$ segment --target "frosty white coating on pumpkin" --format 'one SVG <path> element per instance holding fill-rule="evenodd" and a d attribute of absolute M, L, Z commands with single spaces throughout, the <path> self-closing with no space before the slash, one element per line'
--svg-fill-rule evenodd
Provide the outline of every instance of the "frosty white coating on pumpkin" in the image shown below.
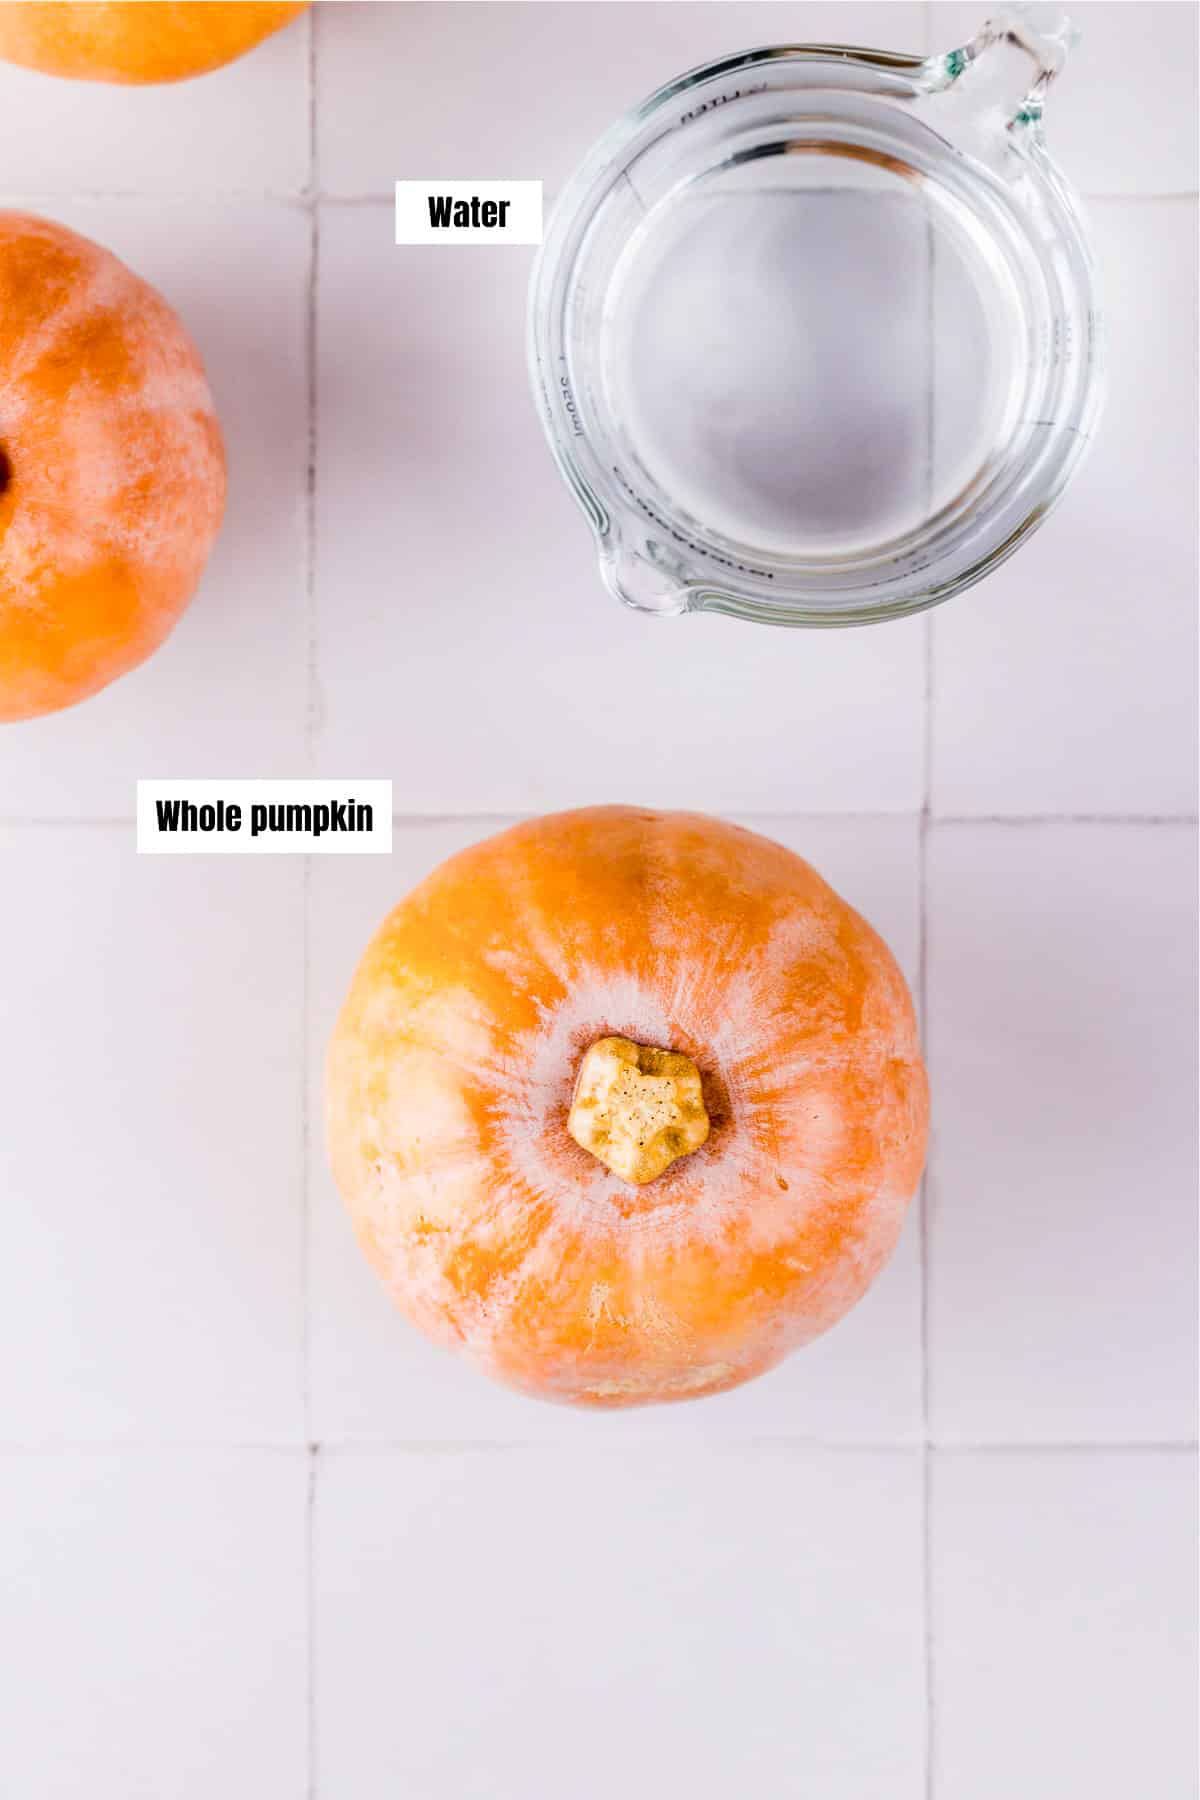
<path fill-rule="evenodd" d="M 923 1162 L 928 1098 L 908 992 L 886 945 L 801 859 L 771 841 L 711 818 L 610 807 L 531 820 L 449 859 L 392 913 L 365 954 L 338 1023 L 328 1059 L 328 1123 L 333 1168 L 366 1254 L 412 1320 L 498 1378 L 545 1397 L 608 1407 L 692 1396 L 736 1385 L 837 1321 L 862 1293 L 892 1249 Z M 573 1140 L 568 1125 L 580 1063 L 597 1040 L 618 1037 L 640 1046 L 670 1046 L 702 1072 L 708 1140 L 641 1186 L 620 1179 Z"/>

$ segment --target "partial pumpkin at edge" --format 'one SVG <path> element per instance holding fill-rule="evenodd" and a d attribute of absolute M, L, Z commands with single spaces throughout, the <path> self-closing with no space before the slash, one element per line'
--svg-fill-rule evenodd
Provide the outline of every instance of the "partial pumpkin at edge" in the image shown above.
<path fill-rule="evenodd" d="M 201 358 L 179 318 L 155 290 L 102 247 L 57 223 L 25 213 L 0 211 L 0 720 L 24 720 L 73 705 L 138 665 L 165 639 L 192 598 L 223 516 L 226 476 L 221 434 Z"/>
<path fill-rule="evenodd" d="M 70 79 L 132 85 L 176 82 L 210 72 L 239 58 L 307 9 L 308 0 L 272 3 L 261 0 L 118 0 L 108 4 L 75 0 L 5 0 L 0 5 L 0 59 L 41 73 Z"/>

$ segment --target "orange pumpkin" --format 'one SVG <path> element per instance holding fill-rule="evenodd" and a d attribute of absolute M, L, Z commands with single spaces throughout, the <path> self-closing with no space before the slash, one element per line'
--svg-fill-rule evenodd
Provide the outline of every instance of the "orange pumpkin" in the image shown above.
<path fill-rule="evenodd" d="M 241 56 L 305 9 L 305 3 L 267 3 L 263 0 L 116 0 L 99 4 L 90 0 L 2 0 L 0 7 L 0 60 L 61 77 L 126 84 L 170 82 L 213 70 Z"/>
<path fill-rule="evenodd" d="M 57 224 L 22 213 L 0 211 L 0 720 L 21 719 L 59 709 L 82 699 L 141 662 L 165 637 L 191 599 L 222 517 L 226 468 L 221 437 L 201 359 L 178 318 L 158 294 L 104 249 Z"/>
<path fill-rule="evenodd" d="M 730 1389 L 834 1324 L 861 1296 L 891 1251 L 922 1169 L 929 1102 L 910 997 L 891 954 L 876 934 L 801 858 L 765 838 L 701 815 L 605 806 L 525 822 L 447 861 L 393 911 L 364 954 L 334 1032 L 327 1068 L 327 1123 L 333 1170 L 365 1253 L 404 1312 L 435 1339 L 464 1351 L 481 1369 L 534 1395 L 602 1408 L 678 1399 Z"/>
<path fill-rule="evenodd" d="M 774 842 L 708 817 L 601 806 L 521 824 L 447 861 L 390 914 L 363 958 L 337 1024 L 327 1063 L 327 1128 L 332 1167 L 366 1254 L 410 1320 L 517 1389 L 590 1406 L 630 1406 L 732 1389 L 835 1323 L 860 1296 L 892 1250 L 925 1157 L 929 1097 L 909 994 L 891 951 L 806 863 Z"/>

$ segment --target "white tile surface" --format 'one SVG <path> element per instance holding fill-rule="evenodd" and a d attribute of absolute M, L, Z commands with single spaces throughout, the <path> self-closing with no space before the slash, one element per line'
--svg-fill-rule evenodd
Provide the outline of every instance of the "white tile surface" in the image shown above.
<path fill-rule="evenodd" d="M 680 0 L 624 6 L 619 14 L 605 0 L 546 5 L 534 0 L 458 4 L 344 4 L 322 7 L 318 20 L 318 167 L 324 192 L 388 196 L 399 178 L 478 178 L 486 171 L 505 178 L 541 178 L 553 194 L 608 125 L 660 86 L 704 61 L 774 42 L 853 42 L 907 51 L 924 49 L 924 8 L 906 3 L 813 4 L 811 0 L 734 0 L 718 5 Z"/>
<path fill-rule="evenodd" d="M 321 222 L 317 522 L 317 599 L 321 726 L 316 740 L 319 773 L 388 768 L 398 810 L 426 814 L 530 811 L 617 798 L 722 811 L 906 811 L 919 805 L 922 781 L 922 621 L 913 619 L 875 632 L 776 633 L 706 616 L 657 621 L 625 612 L 602 590 L 587 526 L 548 455 L 531 399 L 522 346 L 530 251 L 396 249 L 387 207 L 324 208 Z"/>
<path fill-rule="evenodd" d="M 596 1800 L 615 1794 L 688 1794 L 698 1800 L 725 1800 L 733 1793 L 819 1793 L 826 1800 L 923 1797 L 923 1673 L 920 1570 L 920 1469 L 917 1455 L 773 1451 L 728 1455 L 565 1458 L 535 1451 L 429 1455 L 334 1452 L 320 1458 L 316 1506 L 317 1794 L 374 1800 L 406 1793 L 434 1800 Z"/>
<path fill-rule="evenodd" d="M 310 1072 L 314 1129 L 311 1140 L 311 1355 L 313 1431 L 321 1441 L 416 1442 L 522 1442 L 668 1444 L 778 1436 L 881 1443 L 916 1441 L 921 1432 L 919 1224 L 915 1205 L 891 1264 L 861 1304 L 828 1336 L 793 1356 L 779 1370 L 732 1393 L 699 1404 L 650 1408 L 599 1417 L 539 1402 L 494 1386 L 472 1369 L 424 1340 L 394 1308 L 362 1256 L 327 1169 L 322 1128 L 322 1067 L 329 1034 L 359 956 L 389 909 L 442 859 L 498 828 L 494 821 L 399 826 L 392 858 L 323 858 L 313 866 Z M 886 819 L 836 820 L 743 820 L 806 856 L 886 937 L 915 985 L 918 929 L 917 833 L 914 821 Z"/>
<path fill-rule="evenodd" d="M 934 1794 L 976 1800 L 1059 1800 L 1067 1794 L 1118 1800 L 1141 1794 L 1159 1800 L 1188 1800 L 1196 1793 L 1196 1486 L 1193 1460 L 1188 1454 L 1084 1452 L 1039 1455 L 993 1453 L 938 1456 L 933 1468 Z"/>
<path fill-rule="evenodd" d="M 231 511 L 200 595 L 170 643 L 142 669 L 72 714 L 0 732 L 0 818 L 130 819 L 138 774 L 391 775 L 402 818 L 392 859 L 138 862 L 129 831 L 87 824 L 6 832 L 0 852 L 0 1201 L 8 1229 L 0 1282 L 0 1776 L 24 1800 L 303 1800 L 559 1800 L 643 1786 L 721 1800 L 736 1792 L 926 1800 L 921 1240 L 915 1214 L 879 1284 L 840 1327 L 766 1379 L 711 1402 L 594 1418 L 511 1396 L 424 1342 L 389 1305 L 360 1255 L 324 1167 L 318 1068 L 335 1009 L 370 931 L 402 891 L 495 815 L 619 797 L 739 814 L 807 854 L 885 934 L 915 982 L 926 935 L 935 1124 L 929 1313 L 932 1475 L 933 1800 L 1184 1800 L 1191 1792 L 1192 1456 L 1146 1449 L 1062 1453 L 1054 1443 L 1146 1444 L 1195 1436 L 1193 834 L 1174 826 L 933 826 L 921 909 L 926 637 L 934 634 L 933 805 L 938 815 L 1177 814 L 1194 810 L 1195 219 L 1196 170 L 1195 7 L 1082 3 L 1083 44 L 1047 107 L 1051 149 L 1091 202 L 1109 325 L 1112 402 L 1094 458 L 1048 528 L 985 585 L 929 619 L 860 634 L 779 634 L 714 620 L 641 621 L 605 598 L 580 520 L 543 447 L 522 361 L 526 252 L 401 253 L 391 242 L 390 183 L 402 174 L 541 176 L 552 190 L 616 112 L 692 62 L 774 37 L 941 47 L 973 32 L 986 6 L 682 4 L 326 6 L 314 25 L 320 242 L 316 637 L 308 667 L 309 24 L 294 27 L 224 73 L 146 93 L 57 83 L 0 67 L 4 194 L 109 243 L 178 307 L 208 361 L 231 452 Z M 317 1471 L 315 1567 L 303 1538 L 306 1477 Z"/>
<path fill-rule="evenodd" d="M 18 183 L 25 193 L 78 195 L 83 192 L 189 193 L 220 191 L 295 192 L 307 185 L 309 167 L 308 26 L 303 17 L 227 67 L 184 82 L 139 87 L 65 80 L 0 63 L 0 181 Z"/>
<path fill-rule="evenodd" d="M 1075 187 L 1088 194 L 1148 194 L 1194 192 L 1197 186 L 1197 8 L 1187 0 L 1072 0 L 1066 9 L 1082 36 L 1046 101 L 1045 124 L 1048 147 Z M 970 40 L 989 12 L 974 0 L 932 0 L 928 8 L 933 49 L 944 50 Z"/>
<path fill-rule="evenodd" d="M 205 1800 L 303 1800 L 306 1789 L 305 1523 L 307 1471 L 302 1454 L 224 1452 L 128 1455 L 70 1452 L 0 1459 L 0 1526 L 4 1599 L 0 1611 L 0 1715 L 4 1792 L 15 1800 Z"/>
<path fill-rule="evenodd" d="M 1196 1304 L 1195 1051 L 1195 831 L 1184 826 L 1044 825 L 935 827 L 930 853 L 929 1012 L 927 1030 L 934 1101 L 930 1314 L 932 1427 L 937 1441 L 1151 1441 L 1193 1437 L 1195 1429 Z"/>
<path fill-rule="evenodd" d="M 304 772 L 307 680 L 306 561 L 307 392 L 304 341 L 310 224 L 301 210 L 277 203 L 196 199 L 187 202 L 187 231 L 181 230 L 178 209 L 167 200 L 65 201 L 32 206 L 107 246 L 161 291 L 182 317 L 204 356 L 226 439 L 230 485 L 226 519 L 195 598 L 171 637 L 146 663 L 79 707 L 5 729 L 0 738 L 0 816 L 133 817 L 135 780 L 155 776 L 293 776 Z"/>
<path fill-rule="evenodd" d="M 302 1297 L 300 969 L 302 868 L 292 859 L 138 858 L 131 828 L 6 830 L 0 855 L 3 898 L 4 1130 L 0 1135 L 0 1186 L 6 1222 L 0 1286 L 0 1447 L 44 1443 L 301 1441 Z"/>
<path fill-rule="evenodd" d="M 1093 203 L 1090 208 L 1109 334 L 1110 397 L 1092 453 L 1057 512 L 1028 544 L 988 580 L 934 615 L 933 799 L 936 812 L 956 814 L 1187 814 L 1195 811 L 1196 623 L 1196 232 L 1193 200 Z"/>

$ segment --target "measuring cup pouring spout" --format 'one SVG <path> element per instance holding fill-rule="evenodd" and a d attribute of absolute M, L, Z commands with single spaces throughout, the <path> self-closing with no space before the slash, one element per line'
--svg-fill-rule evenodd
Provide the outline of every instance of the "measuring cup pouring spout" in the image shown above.
<path fill-rule="evenodd" d="M 690 603 L 689 579 L 686 571 L 668 569 L 651 559 L 653 553 L 642 554 L 618 543 L 602 546 L 600 561 L 602 579 L 611 594 L 630 609 L 663 617 L 675 616 L 687 610 Z"/>
<path fill-rule="evenodd" d="M 1008 557 L 1047 516 L 1078 466 L 1098 419 L 1100 338 L 1091 259 L 1077 203 L 1049 156 L 1041 126 L 1045 97 L 1078 34 L 1060 9 L 1036 5 L 997 12 L 965 45 L 929 58 L 846 46 L 781 45 L 730 56 L 678 77 L 616 123 L 578 168 L 556 205 L 530 284 L 530 374 L 553 456 L 592 528 L 604 586 L 627 607 L 661 616 L 717 611 L 759 623 L 826 627 L 889 620 L 938 603 L 970 586 Z"/>

